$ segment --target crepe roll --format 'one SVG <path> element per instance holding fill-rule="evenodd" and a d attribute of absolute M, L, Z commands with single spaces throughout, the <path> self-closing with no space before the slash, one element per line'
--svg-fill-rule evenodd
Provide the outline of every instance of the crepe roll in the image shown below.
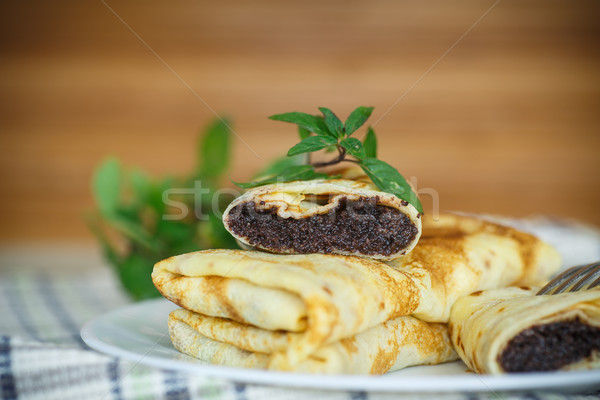
<path fill-rule="evenodd" d="M 269 366 L 276 369 L 292 369 L 323 346 L 354 335 L 389 320 L 402 316 L 415 316 L 426 322 L 447 322 L 454 301 L 476 290 L 520 283 L 535 271 L 543 280 L 545 271 L 553 271 L 558 268 L 560 257 L 545 259 L 543 250 L 538 256 L 522 258 L 523 249 L 520 243 L 503 234 L 486 230 L 447 235 L 441 233 L 421 242 L 410 254 L 387 263 L 362 257 L 317 254 L 303 255 L 281 255 L 255 251 L 231 250 L 208 250 L 171 257 L 156 264 L 152 274 L 153 282 L 162 295 L 181 307 L 203 315 L 222 318 L 270 331 L 284 331 L 298 334 L 289 337 L 291 341 L 284 352 L 275 352 Z M 531 239 L 537 248 L 546 248 L 536 239 Z M 553 264 L 541 266 L 545 261 Z"/>
<path fill-rule="evenodd" d="M 504 241 L 509 241 L 513 244 L 505 247 L 511 247 L 517 252 L 516 257 L 518 261 L 506 262 L 511 265 L 509 269 L 514 270 L 514 264 L 519 264 L 524 267 L 519 269 L 517 280 L 519 284 L 532 286 L 547 281 L 548 278 L 556 273 L 562 264 L 562 259 L 554 247 L 533 235 L 508 226 L 488 221 L 482 218 L 451 213 L 442 213 L 437 216 L 428 213 L 423 219 L 423 238 L 429 241 L 443 240 L 443 241 L 473 236 L 494 238 Z M 487 257 L 479 257 L 484 264 L 493 262 L 492 258 L 496 258 L 497 252 L 493 249 L 486 249 Z M 505 251 L 501 251 L 501 259 L 508 256 Z M 473 252 L 467 249 L 466 254 Z"/>
<path fill-rule="evenodd" d="M 299 181 L 261 186 L 250 190 L 233 201 L 225 211 L 223 217 L 224 226 L 239 242 L 246 246 L 274 253 L 289 254 L 303 254 L 314 253 L 362 256 L 377 259 L 387 260 L 410 252 L 417 243 L 421 234 L 420 214 L 412 205 L 392 194 L 380 191 L 369 182 L 344 179 L 317 179 L 308 181 Z"/>
<path fill-rule="evenodd" d="M 381 374 L 414 365 L 437 364 L 458 359 L 449 338 L 446 324 L 426 323 L 412 317 L 399 317 L 382 323 L 355 335 L 321 346 L 307 358 L 294 365 L 290 371 L 306 373 L 349 374 Z M 181 308 L 170 313 L 168 324 L 171 340 L 178 351 L 209 363 L 234 367 L 266 369 L 277 369 L 277 365 L 271 363 L 274 354 L 284 352 L 291 342 L 297 338 L 299 334 L 282 331 L 271 331 L 221 318 L 204 316 Z"/>
<path fill-rule="evenodd" d="M 453 306 L 449 326 L 453 345 L 464 362 L 475 372 L 490 374 L 502 374 L 506 373 L 600 368 L 600 288 L 591 290 L 553 295 L 534 296 L 537 290 L 526 287 L 507 288 L 475 292 L 457 301 Z"/>
<path fill-rule="evenodd" d="M 561 267 L 561 257 L 553 247 L 532 235 L 507 227 L 476 218 L 444 213 L 436 217 L 429 216 L 423 217 L 423 233 L 419 243 L 411 253 L 387 262 L 390 266 L 411 276 L 418 287 L 421 298 L 420 308 L 414 312 L 415 316 L 426 321 L 439 322 L 448 322 L 451 308 L 456 300 L 477 290 L 499 288 L 514 285 L 531 285 L 548 279 Z"/>
<path fill-rule="evenodd" d="M 164 297 L 188 310 L 208 316 L 219 317 L 266 330 L 281 330 L 299 334 L 291 337 L 290 342 L 283 353 L 276 353 L 270 362 L 275 369 L 291 369 L 314 352 L 319 347 L 356 334 L 392 318 L 410 314 L 418 309 L 421 297 L 411 277 L 378 261 L 357 257 L 315 254 L 307 255 L 278 255 L 254 251 L 232 250 L 206 250 L 172 257 L 156 264 L 152 274 L 154 284 Z"/>

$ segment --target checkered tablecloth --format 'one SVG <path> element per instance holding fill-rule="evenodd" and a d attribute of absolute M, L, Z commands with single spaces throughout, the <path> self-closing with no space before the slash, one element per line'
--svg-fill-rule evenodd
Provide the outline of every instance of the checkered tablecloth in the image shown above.
<path fill-rule="evenodd" d="M 79 332 L 83 324 L 97 315 L 132 303 L 120 287 L 111 270 L 101 262 L 94 247 L 69 245 L 28 245 L 19 247 L 7 246 L 0 248 L 0 399 L 38 399 L 42 400 L 97 399 L 115 400 L 122 399 L 231 399 L 243 400 L 264 399 L 385 399 L 389 398 L 424 399 L 438 398 L 453 399 L 583 399 L 600 398 L 600 392 L 571 394 L 537 392 L 533 393 L 499 393 L 495 392 L 476 394 L 446 393 L 442 394 L 380 393 L 307 390 L 245 384 L 214 378 L 158 369 L 107 356 L 90 349 L 82 342 Z M 600 235 L 597 230 L 587 227 L 575 231 L 571 225 L 545 220 L 511 221 L 525 229 L 536 231 L 548 241 L 558 243 L 567 265 L 600 259 Z M 570 244 L 565 242 L 565 233 L 569 233 Z"/>

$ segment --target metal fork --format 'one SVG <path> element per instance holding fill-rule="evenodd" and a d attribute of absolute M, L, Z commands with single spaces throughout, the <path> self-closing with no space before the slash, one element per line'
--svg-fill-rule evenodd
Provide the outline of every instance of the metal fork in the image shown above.
<path fill-rule="evenodd" d="M 565 271 L 554 278 L 538 291 L 536 295 L 550 295 L 568 292 L 572 292 L 590 289 L 600 285 L 600 262 L 595 262 L 590 264 L 575 266 Z"/>

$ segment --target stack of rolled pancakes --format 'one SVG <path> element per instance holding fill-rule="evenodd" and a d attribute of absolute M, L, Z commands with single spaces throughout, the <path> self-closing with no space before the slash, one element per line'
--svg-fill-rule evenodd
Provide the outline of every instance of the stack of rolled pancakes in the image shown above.
<path fill-rule="evenodd" d="M 331 179 L 267 185 L 249 191 L 232 202 L 222 217 L 226 228 L 248 250 L 209 250 L 175 256 L 157 263 L 152 274 L 154 284 L 165 297 L 181 307 L 170 314 L 168 324 L 172 342 L 179 351 L 209 363 L 231 366 L 314 373 L 359 374 L 381 374 L 414 365 L 440 363 L 458 359 L 447 327 L 453 304 L 460 298 L 480 290 L 536 284 L 549 278 L 560 267 L 560 258 L 553 248 L 529 234 L 478 219 L 447 214 L 434 218 L 422 217 L 412 205 L 363 181 Z"/>

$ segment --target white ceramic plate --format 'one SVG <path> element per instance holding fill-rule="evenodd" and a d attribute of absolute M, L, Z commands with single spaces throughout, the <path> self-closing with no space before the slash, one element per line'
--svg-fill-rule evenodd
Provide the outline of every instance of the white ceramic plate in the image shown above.
<path fill-rule="evenodd" d="M 104 353 L 142 364 L 168 369 L 228 379 L 239 382 L 294 387 L 334 390 L 350 390 L 394 392 L 473 392 L 548 389 L 567 391 L 582 391 L 600 387 L 600 371 L 513 374 L 504 376 L 481 376 L 468 371 L 462 361 L 433 366 L 425 366 L 413 367 L 380 376 L 330 375 L 312 375 L 226 367 L 208 364 L 183 354 L 174 349 L 169 338 L 167 328 L 168 313 L 177 307 L 164 299 L 156 299 L 130 305 L 97 317 L 85 325 L 81 332 L 82 338 L 90 347 Z"/>

